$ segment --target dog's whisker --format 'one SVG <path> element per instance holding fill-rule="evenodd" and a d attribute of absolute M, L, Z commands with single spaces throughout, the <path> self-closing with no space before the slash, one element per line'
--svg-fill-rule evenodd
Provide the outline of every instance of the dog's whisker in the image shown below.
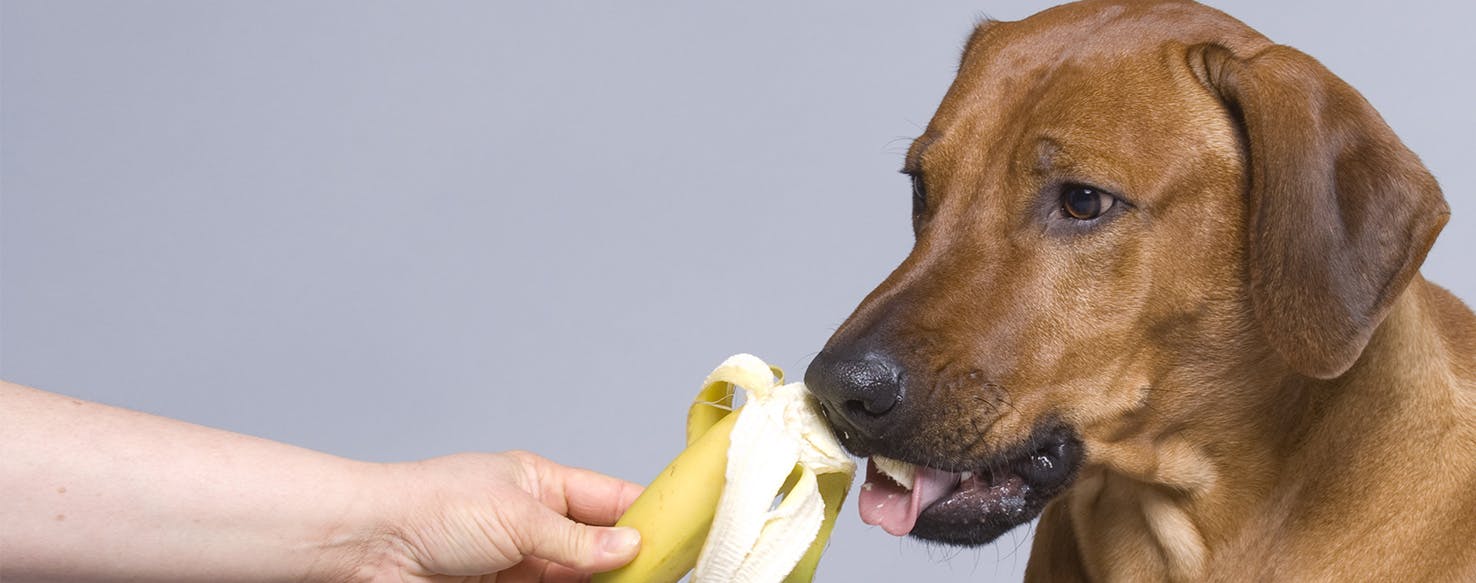
<path fill-rule="evenodd" d="M 907 147 L 909 147 L 914 138 L 902 136 L 898 136 L 887 142 L 884 146 L 884 148 L 891 148 L 899 142 L 905 142 L 907 146 L 900 151 L 891 151 L 887 153 L 900 154 L 905 154 Z"/>

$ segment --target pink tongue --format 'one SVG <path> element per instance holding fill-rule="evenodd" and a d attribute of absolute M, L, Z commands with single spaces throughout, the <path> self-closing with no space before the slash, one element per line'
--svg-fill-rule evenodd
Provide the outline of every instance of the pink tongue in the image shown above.
<path fill-rule="evenodd" d="M 895 536 L 905 536 L 914 528 L 918 515 L 934 502 L 953 491 L 960 481 L 958 474 L 919 466 L 914 479 L 914 489 L 910 491 L 880 472 L 873 463 L 868 460 L 867 475 L 858 499 L 859 510 L 862 520 L 867 524 L 881 526 L 884 531 Z"/>

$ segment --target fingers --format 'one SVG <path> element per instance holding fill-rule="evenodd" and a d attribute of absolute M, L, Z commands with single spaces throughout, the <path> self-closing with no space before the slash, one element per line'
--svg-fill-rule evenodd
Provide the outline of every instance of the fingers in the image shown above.
<path fill-rule="evenodd" d="M 534 558 L 529 558 L 510 568 L 495 575 L 495 583 L 582 583 L 590 580 L 592 575 L 544 559 Z"/>
<path fill-rule="evenodd" d="M 528 546 L 522 549 L 525 555 L 551 561 L 543 574 L 548 581 L 576 581 L 586 579 L 589 573 L 611 570 L 632 561 L 639 549 L 639 532 L 630 528 L 610 528 L 644 489 L 639 485 L 584 469 L 566 467 L 527 452 L 515 452 L 514 456 L 537 477 L 532 481 L 538 491 L 530 493 L 548 507 L 535 507 L 520 521 L 528 535 L 517 537 Z"/>
<path fill-rule="evenodd" d="M 578 571 L 560 564 L 554 563 L 549 563 L 544 571 L 542 583 L 580 583 L 590 581 L 593 574 Z"/>
<path fill-rule="evenodd" d="M 516 532 L 514 539 L 522 555 L 545 559 L 581 572 L 597 572 L 610 570 L 630 562 L 639 550 L 639 533 L 633 528 L 591 526 L 575 522 L 548 508 L 532 507 L 508 526 Z"/>
<path fill-rule="evenodd" d="M 562 495 L 568 515 L 581 522 L 598 525 L 613 525 L 643 490 L 642 486 L 623 480 L 584 469 L 560 467 L 562 487 Z"/>
<path fill-rule="evenodd" d="M 642 486 L 586 469 L 566 467 L 546 459 L 521 453 L 524 463 L 529 463 L 538 475 L 537 483 L 542 491 L 532 493 L 538 498 L 563 513 L 580 522 L 598 525 L 613 525 L 643 490 Z"/>

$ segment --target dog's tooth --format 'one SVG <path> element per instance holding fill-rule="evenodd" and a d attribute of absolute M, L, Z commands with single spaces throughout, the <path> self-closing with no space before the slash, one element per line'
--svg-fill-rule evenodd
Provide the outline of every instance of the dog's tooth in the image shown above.
<path fill-rule="evenodd" d="M 967 481 L 973 477 L 973 471 L 965 471 L 960 473 L 960 481 Z"/>

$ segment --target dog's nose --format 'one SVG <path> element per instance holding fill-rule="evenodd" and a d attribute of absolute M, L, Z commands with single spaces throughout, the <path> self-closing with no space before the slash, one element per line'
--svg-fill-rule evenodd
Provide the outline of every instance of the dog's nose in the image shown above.
<path fill-rule="evenodd" d="M 874 351 L 867 351 L 855 357 L 839 356 L 823 352 L 812 361 L 805 374 L 805 384 L 831 414 L 840 414 L 849 425 L 864 433 L 874 435 L 884 424 L 886 414 L 896 408 L 903 396 L 900 369 L 894 361 L 882 354 Z"/>

